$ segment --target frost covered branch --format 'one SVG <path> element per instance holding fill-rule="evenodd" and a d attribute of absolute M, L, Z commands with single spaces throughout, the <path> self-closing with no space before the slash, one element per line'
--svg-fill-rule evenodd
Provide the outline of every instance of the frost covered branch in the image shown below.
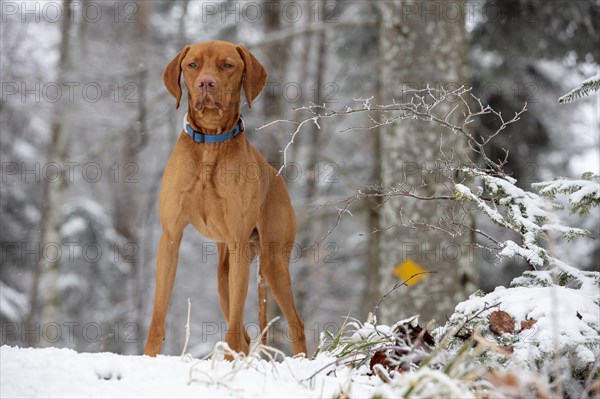
<path fill-rule="evenodd" d="M 509 125 L 518 121 L 520 117 L 527 109 L 527 104 L 510 118 L 505 118 L 501 112 L 496 111 L 488 105 L 484 105 L 481 100 L 473 95 L 471 88 L 461 87 L 453 90 L 437 89 L 428 87 L 417 90 L 407 90 L 404 94 L 410 99 L 402 103 L 394 101 L 390 104 L 379 105 L 371 103 L 372 98 L 365 99 L 361 98 L 354 99 L 358 104 L 355 108 L 347 107 L 343 110 L 337 110 L 327 106 L 310 103 L 309 105 L 293 109 L 293 111 L 307 114 L 296 120 L 276 120 L 262 125 L 258 130 L 280 123 L 290 123 L 296 125 L 296 129 L 290 134 L 290 138 L 282 151 L 284 159 L 282 168 L 287 167 L 287 153 L 301 129 L 306 123 L 313 122 L 320 128 L 318 121 L 324 119 L 344 118 L 354 114 L 366 114 L 370 123 L 366 125 L 345 128 L 340 131 L 345 132 L 356 130 L 371 130 L 385 125 L 389 125 L 405 119 L 411 119 L 431 122 L 442 126 L 455 134 L 460 134 L 466 138 L 468 146 L 499 176 L 505 176 L 503 169 L 509 152 L 505 152 L 504 160 L 492 160 L 486 152 L 485 146 L 503 130 Z M 467 129 L 478 117 L 487 116 L 494 116 L 497 122 L 497 128 L 486 137 L 477 137 Z M 458 107 L 463 111 L 459 122 L 452 123 L 449 118 L 457 112 Z M 443 107 L 449 103 L 454 105 L 449 112 Z"/>
<path fill-rule="evenodd" d="M 407 220 L 399 208 L 398 212 L 402 227 L 420 230 L 437 230 L 454 237 L 469 233 L 473 233 L 483 238 L 500 257 L 521 256 L 533 270 L 559 263 L 542 247 L 550 232 L 557 232 L 569 241 L 579 237 L 595 237 L 587 230 L 563 225 L 555 212 L 563 207 L 553 199 L 557 193 L 569 194 L 572 211 L 584 216 L 592 207 L 600 205 L 599 177 L 588 173 L 578 180 L 559 179 L 552 182 L 535 183 L 533 187 L 539 194 L 525 190 L 517 186 L 517 181 L 504 171 L 509 155 L 506 149 L 500 159 L 492 159 L 488 150 L 491 141 L 510 125 L 517 122 L 527 109 L 527 103 L 511 117 L 506 117 L 473 95 L 470 88 L 461 87 L 454 90 L 427 88 L 419 90 L 408 90 L 404 94 L 408 101 L 381 105 L 374 104 L 371 98 L 356 99 L 357 106 L 339 110 L 323 105 L 310 104 L 294 110 L 306 114 L 295 121 L 273 121 L 263 126 L 268 126 L 281 122 L 294 123 L 296 127 L 284 149 L 284 168 L 287 161 L 287 152 L 304 124 L 312 122 L 318 125 L 320 119 L 344 119 L 354 114 L 364 114 L 368 123 L 360 126 L 345 127 L 341 131 L 368 130 L 410 119 L 425 121 L 444 127 L 449 132 L 463 137 L 472 154 L 466 153 L 457 161 L 454 154 L 448 155 L 443 151 L 441 138 L 438 158 L 435 167 L 423 171 L 423 175 L 434 175 L 444 179 L 444 191 L 422 196 L 419 191 L 428 187 L 424 178 L 412 187 L 400 182 L 397 186 L 366 186 L 357 190 L 356 194 L 343 200 L 330 202 L 326 205 L 335 205 L 339 211 L 334 225 L 315 245 L 322 243 L 340 224 L 343 215 L 348 214 L 355 203 L 368 198 L 378 198 L 384 203 L 391 198 L 399 196 L 421 201 L 451 201 L 455 204 L 445 208 L 442 217 L 435 223 L 429 223 L 419 220 Z M 475 211 L 481 212 L 501 228 L 515 232 L 520 238 L 520 242 L 495 238 L 488 232 L 472 228 L 466 219 Z M 468 127 L 483 116 L 493 119 L 495 125 L 489 134 L 479 136 Z M 489 248 L 484 244 L 474 243 L 477 247 Z M 404 176 L 404 182 L 409 180 Z"/>
<path fill-rule="evenodd" d="M 592 92 L 600 90 L 600 75 L 596 75 L 584 81 L 576 88 L 572 90 L 568 93 L 559 98 L 558 103 L 564 104 L 572 102 L 584 96 L 588 95 Z"/>

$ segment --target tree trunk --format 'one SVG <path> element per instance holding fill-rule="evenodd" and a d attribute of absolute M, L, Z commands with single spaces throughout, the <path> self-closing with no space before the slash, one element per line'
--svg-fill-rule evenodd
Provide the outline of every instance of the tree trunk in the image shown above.
<path fill-rule="evenodd" d="M 265 57 L 263 61 L 268 72 L 269 81 L 265 90 L 262 109 L 265 121 L 270 121 L 282 118 L 284 113 L 281 92 L 282 88 L 285 84 L 288 60 L 288 53 L 290 46 L 290 40 L 276 41 L 261 47 Z M 278 140 L 272 135 L 276 134 L 272 132 L 267 134 L 261 134 L 258 138 L 258 145 L 268 162 L 278 167 L 281 156 Z M 265 9 L 269 11 L 264 17 L 266 35 L 272 34 L 281 30 L 281 23 L 280 12 L 282 5 L 280 0 L 264 2 L 269 4 Z M 267 296 L 267 322 L 281 315 L 280 311 L 272 295 Z M 271 329 L 275 341 L 282 346 L 284 339 L 282 332 L 275 327 Z"/>
<path fill-rule="evenodd" d="M 137 72 L 136 86 L 138 90 L 137 113 L 136 122 L 125 133 L 119 152 L 118 164 L 119 176 L 114 193 L 114 200 L 113 225 L 126 241 L 126 245 L 134 245 L 136 249 L 133 259 L 123 259 L 123 261 L 132 261 L 131 294 L 135 312 L 130 318 L 135 318 L 137 326 L 144 326 L 144 306 L 148 299 L 146 292 L 147 279 L 144 273 L 142 260 L 138 258 L 143 238 L 140 233 L 140 222 L 145 215 L 141 212 L 142 206 L 142 193 L 140 184 L 126 177 L 129 172 L 134 171 L 139 172 L 132 175 L 133 179 L 137 179 L 142 169 L 143 162 L 140 156 L 141 152 L 148 144 L 151 135 L 148 125 L 148 103 L 147 99 L 148 73 L 150 66 L 147 58 L 150 41 L 150 17 L 152 12 L 153 2 L 138 2 L 138 20 L 131 34 L 132 50 L 132 55 L 129 61 L 129 69 Z M 143 341 L 138 339 L 137 350 L 141 351 L 143 347 Z M 187 10 L 187 1 L 183 3 L 184 15 Z"/>
<path fill-rule="evenodd" d="M 268 77 L 269 81 L 264 92 L 263 105 L 264 121 L 270 121 L 282 118 L 284 113 L 283 106 L 282 89 L 286 82 L 286 76 L 291 39 L 282 41 L 277 41 L 261 46 L 263 52 L 265 57 L 263 61 L 268 72 Z M 264 9 L 269 11 L 264 15 L 265 27 L 265 33 L 267 36 L 275 33 L 281 30 L 281 13 L 282 5 L 279 0 L 271 1 L 265 1 L 266 5 Z M 258 135 L 259 141 L 258 145 L 262 152 L 266 157 L 267 161 L 275 165 L 279 165 L 281 156 L 279 143 L 275 136 L 273 138 L 274 133 Z"/>
<path fill-rule="evenodd" d="M 64 219 L 61 208 L 64 202 L 65 193 L 68 186 L 67 168 L 61 167 L 62 175 L 51 181 L 44 179 L 44 195 L 42 203 L 42 215 L 40 232 L 40 255 L 35 274 L 30 300 L 30 309 L 26 323 L 32 327 L 38 308 L 38 296 L 41 292 L 40 315 L 41 328 L 50 323 L 57 322 L 59 318 L 60 297 L 58 287 L 58 281 L 60 274 L 60 254 L 54 252 L 54 248 L 61 248 L 61 240 L 60 229 Z M 70 136 L 68 124 L 69 118 L 69 107 L 63 107 L 59 106 L 51 125 L 51 141 L 48 146 L 47 164 L 63 165 L 68 156 Z M 71 9 L 70 0 L 64 0 L 63 5 L 64 14 L 62 20 L 57 81 L 65 81 L 70 67 L 70 31 Z M 27 335 L 27 345 L 51 345 L 41 336 L 39 342 L 32 341 L 33 335 Z"/>
<path fill-rule="evenodd" d="M 137 102 L 137 116 L 136 121 L 125 133 L 121 145 L 117 167 L 118 171 L 117 187 L 114 191 L 114 205 L 113 224 L 118 232 L 129 242 L 139 243 L 137 230 L 140 205 L 139 193 L 139 185 L 134 180 L 139 174 L 135 173 L 133 178 L 127 178 L 128 172 L 140 170 L 140 153 L 148 143 L 147 106 L 146 96 L 147 76 L 148 68 L 146 59 L 149 42 L 149 27 L 152 2 L 140 2 L 139 6 L 138 20 L 132 33 L 132 40 L 135 44 L 132 48 L 132 54 L 129 67 L 132 71 L 137 71 L 137 91 L 139 98 Z"/>
<path fill-rule="evenodd" d="M 420 313 L 422 324 L 434 319 L 442 324 L 458 302 L 467 298 L 474 288 L 474 265 L 470 255 L 472 239 L 470 235 L 453 237 L 440 231 L 411 229 L 402 225 L 423 222 L 437 227 L 451 204 L 393 196 L 381 209 L 379 224 L 381 229 L 379 251 L 379 293 L 384 296 L 399 280 L 393 273 L 394 269 L 404 261 L 410 259 L 429 271 L 436 272 L 425 277 L 414 285 L 400 287 L 381 304 L 379 316 L 383 322 L 390 323 Z M 464 18 L 465 2 L 458 2 L 464 17 L 452 20 L 443 11 L 442 3 L 396 1 L 381 2 L 382 19 L 380 40 L 382 95 L 383 103 L 404 102 L 403 89 L 425 88 L 427 84 L 433 87 L 455 88 L 468 81 L 467 41 Z M 406 119 L 381 129 L 380 162 L 383 186 L 420 187 L 417 192 L 422 195 L 433 195 L 445 191 L 444 180 L 439 173 L 428 173 L 428 169 L 435 169 L 441 143 L 446 154 L 466 152 L 464 139 L 433 123 Z M 446 104 L 448 113 L 454 104 Z"/>

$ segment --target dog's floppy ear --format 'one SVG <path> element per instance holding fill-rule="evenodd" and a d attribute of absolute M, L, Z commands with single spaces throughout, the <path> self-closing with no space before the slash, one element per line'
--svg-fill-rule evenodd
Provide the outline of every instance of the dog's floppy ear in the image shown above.
<path fill-rule="evenodd" d="M 164 71 L 163 76 L 163 80 L 164 84 L 168 90 L 177 101 L 176 106 L 177 110 L 179 108 L 180 100 L 182 96 L 182 90 L 180 84 L 181 67 L 181 63 L 183 59 L 186 55 L 190 48 L 189 44 L 177 54 L 173 59 L 167 66 Z"/>
<path fill-rule="evenodd" d="M 266 70 L 261 63 L 257 60 L 255 56 L 248 51 L 243 45 L 238 45 L 237 49 L 245 64 L 244 68 L 243 87 L 247 101 L 248 107 L 251 108 L 251 103 L 263 89 L 267 80 L 267 74 Z"/>

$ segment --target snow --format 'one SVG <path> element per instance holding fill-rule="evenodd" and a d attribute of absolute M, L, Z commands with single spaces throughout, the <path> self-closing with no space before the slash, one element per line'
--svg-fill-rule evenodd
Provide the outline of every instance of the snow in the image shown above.
<path fill-rule="evenodd" d="M 600 315 L 598 305 L 600 301 L 600 290 L 596 281 L 599 277 L 597 272 L 582 272 L 564 265 L 560 266 L 560 272 L 568 273 L 581 283 L 575 288 L 554 285 L 544 286 L 531 286 L 527 276 L 514 279 L 512 285 L 525 284 L 529 286 L 498 287 L 492 292 L 484 296 L 473 295 L 468 300 L 457 305 L 455 314 L 451 318 L 449 324 L 455 324 L 464 318 L 479 314 L 480 320 L 486 320 L 491 313 L 498 310 L 507 312 L 515 321 L 513 364 L 518 365 L 525 364 L 528 368 L 536 370 L 536 362 L 545 359 L 551 359 L 554 352 L 564 355 L 568 353 L 574 354 L 570 359 L 575 368 L 584 368 L 592 364 L 600 354 Z M 552 283 L 552 273 L 556 274 L 559 268 L 552 272 L 546 271 L 530 273 L 539 281 L 543 281 L 543 285 Z M 529 329 L 521 329 L 520 321 L 537 320 Z M 486 339 L 494 340 L 492 335 L 486 335 Z M 482 311 L 487 306 L 488 310 Z M 496 307 L 490 306 L 500 304 Z"/>
<path fill-rule="evenodd" d="M 543 267 L 544 263 L 544 259 L 538 254 L 540 249 L 541 248 L 531 243 L 530 245 L 533 249 L 524 248 L 520 246 L 510 239 L 501 244 L 502 248 L 499 254 L 499 256 L 508 258 L 512 258 L 516 256 L 520 256 L 533 266 L 537 268 Z"/>
<path fill-rule="evenodd" d="M 565 234 L 570 234 L 568 233 L 584 236 L 589 234 L 588 230 L 577 228 L 564 226 L 559 224 L 554 223 L 552 224 L 545 224 L 541 226 L 541 229 L 548 232 L 552 231 L 559 232 Z"/>
<path fill-rule="evenodd" d="M 348 348 L 346 341 L 335 348 L 320 353 L 315 359 L 278 357 L 278 361 L 269 361 L 250 356 L 233 361 L 218 360 L 222 353 L 205 360 L 196 360 L 189 357 L 159 356 L 155 358 L 144 356 L 127 356 L 110 353 L 78 353 L 69 349 L 48 348 L 40 349 L 0 346 L 0 398 L 40 397 L 48 398 L 59 397 L 242 397 L 246 398 L 265 397 L 289 398 L 294 397 L 476 397 L 471 381 L 458 375 L 468 371 L 464 363 L 445 373 L 453 361 L 444 367 L 419 367 L 411 371 L 389 374 L 387 384 L 378 376 L 371 376 L 367 364 L 348 367 L 335 353 Z M 568 360 L 574 370 L 588 370 L 600 354 L 600 316 L 598 309 L 600 302 L 600 273 L 577 270 L 553 258 L 548 259 L 553 269 L 526 273 L 514 280 L 510 288 L 498 287 L 486 296 L 473 295 L 466 301 L 458 304 L 447 325 L 433 333 L 438 336 L 459 326 L 467 328 L 465 320 L 485 323 L 492 311 L 506 311 L 514 320 L 515 332 L 494 336 L 489 328 L 480 330 L 484 339 L 495 345 L 510 346 L 513 350 L 505 367 L 518 369 L 520 373 L 539 373 L 541 366 L 558 356 Z M 366 342 L 387 343 L 395 327 L 350 321 L 346 333 L 363 348 Z M 397 323 L 418 324 L 418 315 Z M 529 328 L 523 328 L 521 322 L 533 322 Z M 456 336 L 458 347 L 465 342 Z M 465 362 L 470 364 L 474 361 L 467 358 Z M 354 354 L 360 359 L 360 350 Z"/>
<path fill-rule="evenodd" d="M 412 391 L 411 397 L 426 398 L 444 397 L 466 399 L 477 397 L 474 392 L 459 384 L 449 376 L 441 371 L 429 368 L 424 368 L 411 373 L 401 373 L 397 374 L 394 380 L 394 385 L 404 387 L 399 394 L 391 390 L 387 391 L 381 390 L 381 397 L 406 397 L 407 391 L 416 387 L 418 388 Z M 440 385 L 444 386 L 443 394 L 440 394 Z"/>
<path fill-rule="evenodd" d="M 501 213 L 487 205 L 484 201 L 480 200 L 478 196 L 472 193 L 470 189 L 464 185 L 459 183 L 454 186 L 456 198 L 459 199 L 463 197 L 477 202 L 477 206 L 486 213 L 494 223 L 501 225 L 505 225 L 503 215 L 502 217 Z"/>
<path fill-rule="evenodd" d="M 546 194 L 554 192 L 570 192 L 569 201 L 574 204 L 581 202 L 585 197 L 589 197 L 597 199 L 600 199 L 600 183 L 592 180 L 573 180 L 557 179 L 557 180 L 550 182 L 533 183 L 533 187 L 540 187 L 540 194 Z"/>
<path fill-rule="evenodd" d="M 371 397 L 382 383 L 377 377 L 359 376 L 352 377 L 353 370 L 344 366 L 331 366 L 311 381 L 302 381 L 320 369 L 334 362 L 335 358 L 320 354 L 315 360 L 287 358 L 282 362 L 255 361 L 251 367 L 244 367 L 232 374 L 233 363 L 225 360 L 217 361 L 213 370 L 211 360 L 198 361 L 187 358 L 168 356 L 149 357 L 145 356 L 127 356 L 110 353 L 78 353 L 69 349 L 46 348 L 40 349 L 1 346 L 0 351 L 1 376 L 0 393 L 1 398 L 26 397 L 62 398 L 71 397 L 188 397 L 205 398 L 228 397 L 275 397 L 279 398 L 296 397 L 336 397 L 351 380 L 351 396 L 362 397 Z"/>
<path fill-rule="evenodd" d="M 587 182 L 586 180 L 586 184 L 582 185 L 581 189 L 575 192 L 570 195 L 570 203 L 578 203 L 582 201 L 584 197 L 589 196 L 598 199 L 600 198 L 600 184 L 592 182 Z"/>

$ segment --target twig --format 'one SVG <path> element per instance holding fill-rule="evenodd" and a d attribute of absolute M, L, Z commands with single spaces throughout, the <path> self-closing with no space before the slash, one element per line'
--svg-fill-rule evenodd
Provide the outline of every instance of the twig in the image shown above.
<path fill-rule="evenodd" d="M 339 358 L 332 362 L 327 364 L 316 371 L 308 377 L 304 378 L 299 382 L 309 382 L 320 373 L 325 370 L 332 366 L 337 366 L 341 364 L 346 360 L 350 358 L 355 357 L 360 354 L 368 355 L 372 351 L 369 349 L 366 350 L 358 351 L 349 354 L 340 358 Z"/>
<path fill-rule="evenodd" d="M 524 103 L 523 108 L 514 114 L 513 118 L 507 120 L 501 114 L 490 107 L 482 104 L 481 100 L 474 96 L 471 88 L 462 87 L 449 91 L 443 89 L 435 89 L 428 86 L 424 89 L 416 90 L 407 90 L 404 94 L 411 95 L 410 100 L 404 103 L 398 103 L 394 101 L 390 104 L 384 105 L 371 104 L 370 99 L 355 99 L 360 105 L 356 108 L 347 107 L 343 110 L 336 110 L 324 105 L 318 105 L 310 103 L 306 106 L 296 108 L 292 111 L 304 111 L 310 113 L 306 118 L 299 120 L 277 120 L 269 122 L 258 128 L 259 130 L 277 123 L 291 123 L 297 125 L 295 131 L 291 133 L 290 139 L 282 151 L 284 160 L 279 172 L 287 166 L 287 153 L 304 123 L 313 122 L 320 128 L 318 120 L 365 113 L 370 121 L 372 126 L 349 127 L 341 131 L 364 129 L 370 129 L 381 126 L 392 124 L 399 120 L 408 119 L 415 119 L 432 122 L 441 125 L 455 134 L 460 134 L 466 138 L 468 146 L 475 152 L 480 155 L 489 167 L 499 176 L 505 176 L 503 169 L 506 159 L 498 162 L 491 160 L 485 150 L 485 146 L 509 125 L 518 121 L 520 117 L 527 109 L 527 103 Z M 486 115 L 493 115 L 498 119 L 499 127 L 487 137 L 480 141 L 467 130 L 467 126 L 477 118 Z M 454 106 L 449 112 L 439 111 L 439 105 L 447 101 L 455 101 L 457 97 L 465 109 L 463 122 L 453 123 L 449 121 L 450 115 L 455 112 L 459 105 Z M 472 109 L 471 99 L 475 101 L 479 109 Z"/>
<path fill-rule="evenodd" d="M 190 323 L 191 305 L 190 298 L 188 298 L 188 308 L 187 317 L 186 328 L 186 333 L 185 340 L 181 356 L 182 361 L 186 353 L 188 344 L 189 343 L 190 333 Z"/>
<path fill-rule="evenodd" d="M 267 374 L 258 367 L 263 363 L 256 363 L 264 358 L 268 360 L 267 364 L 272 366 L 271 371 L 274 376 L 279 376 L 275 365 L 278 358 L 282 359 L 288 368 L 291 375 L 299 381 L 294 375 L 292 368 L 285 360 L 285 354 L 279 350 L 261 343 L 261 338 L 257 342 L 251 346 L 248 354 L 241 353 L 233 351 L 226 342 L 217 342 L 212 352 L 196 363 L 190 368 L 188 384 L 196 381 L 214 385 L 220 385 L 228 387 L 225 381 L 233 379 L 239 371 L 246 369 L 252 369 L 262 374 Z M 222 357 L 224 353 L 233 359 L 231 366 L 231 370 L 220 376 L 215 376 L 206 371 L 197 369 L 197 366 L 202 362 L 211 359 L 211 371 L 216 371 L 217 367 L 217 358 Z M 270 321 L 261 333 L 261 337 L 265 335 L 270 327 L 278 318 L 278 316 Z M 194 371 L 204 376 L 206 380 L 194 378 Z"/>
<path fill-rule="evenodd" d="M 390 295 L 391 293 L 397 289 L 402 286 L 407 286 L 407 282 L 420 275 L 429 274 L 434 274 L 438 272 L 430 271 L 422 271 L 424 272 L 419 272 L 412 275 L 407 279 L 402 282 L 398 283 L 397 283 L 386 293 L 381 297 L 375 306 L 372 312 L 374 316 L 373 320 L 376 322 L 377 314 L 380 305 L 386 297 Z"/>
<path fill-rule="evenodd" d="M 501 303 L 499 302 L 492 305 L 485 305 L 484 308 L 479 311 L 472 316 L 465 319 L 465 321 L 453 332 L 453 336 L 455 337 L 459 337 L 459 332 L 469 323 L 480 316 L 483 313 L 494 308 L 498 307 Z"/>

